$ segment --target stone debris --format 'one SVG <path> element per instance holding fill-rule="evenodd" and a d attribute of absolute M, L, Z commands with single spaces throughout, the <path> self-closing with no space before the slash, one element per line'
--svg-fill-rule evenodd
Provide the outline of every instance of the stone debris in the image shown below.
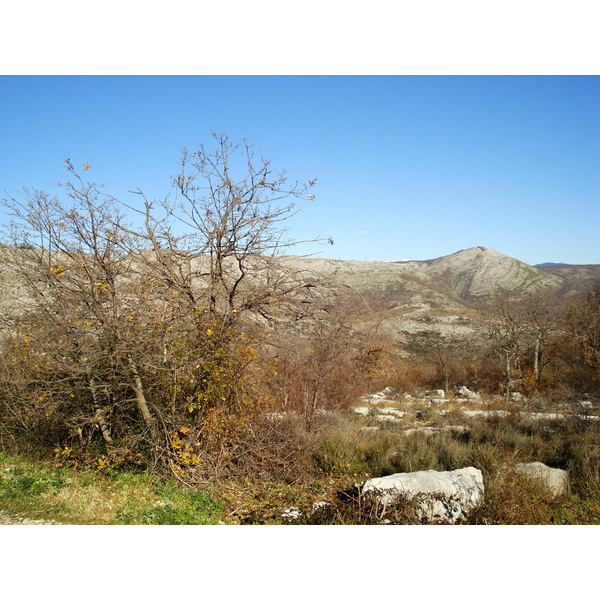
<path fill-rule="evenodd" d="M 444 404 L 450 402 L 450 400 L 445 398 L 432 398 L 430 399 L 429 400 L 429 404 L 432 405 L 439 405 Z"/>
<path fill-rule="evenodd" d="M 415 428 L 407 429 L 402 432 L 406 435 L 411 435 L 417 433 L 423 433 L 427 435 L 431 435 L 439 433 L 449 433 L 453 432 L 463 434 L 470 433 L 470 428 L 463 426 L 457 426 L 450 425 L 443 427 L 435 427 L 427 426 Z"/>
<path fill-rule="evenodd" d="M 296 521 L 302 519 L 305 515 L 302 511 L 295 507 L 291 506 L 284 511 L 281 516 L 289 522 Z M 313 503 L 310 513 L 312 515 L 329 507 L 332 503 L 325 501 L 318 501 Z"/>
<path fill-rule="evenodd" d="M 34 519 L 27 518 L 20 515 L 12 515 L 4 511 L 0 511 L 0 525 L 62 525 L 63 523 L 58 522 L 54 520 Z"/>
<path fill-rule="evenodd" d="M 281 515 L 285 520 L 292 521 L 297 520 L 303 517 L 303 513 L 293 505 L 285 510 Z"/>

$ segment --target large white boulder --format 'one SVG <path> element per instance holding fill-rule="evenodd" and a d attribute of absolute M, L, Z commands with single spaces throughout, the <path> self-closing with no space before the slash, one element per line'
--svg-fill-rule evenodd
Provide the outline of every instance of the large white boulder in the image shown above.
<path fill-rule="evenodd" d="M 540 462 L 520 463 L 516 467 L 517 472 L 528 477 L 542 481 L 546 486 L 553 497 L 557 497 L 566 492 L 568 483 L 568 473 L 564 470 L 556 468 L 552 468 Z"/>
<path fill-rule="evenodd" d="M 483 501 L 484 493 L 483 477 L 481 471 L 473 467 L 466 468 L 445 472 L 431 470 L 408 473 L 398 473 L 384 477 L 370 479 L 363 486 L 362 491 L 365 496 L 375 496 L 382 505 L 386 506 L 394 503 L 402 497 L 413 498 L 418 497 L 419 505 L 419 516 L 430 522 L 447 522 L 454 523 L 466 516 L 471 509 L 477 506 Z"/>

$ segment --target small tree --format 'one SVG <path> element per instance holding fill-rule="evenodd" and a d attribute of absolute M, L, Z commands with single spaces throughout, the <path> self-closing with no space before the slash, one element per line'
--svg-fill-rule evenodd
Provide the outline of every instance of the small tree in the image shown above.
<path fill-rule="evenodd" d="M 64 376 L 55 393 L 69 394 L 73 399 L 70 403 L 71 409 L 81 398 L 78 381 L 83 380 L 94 411 L 94 421 L 99 428 L 106 443 L 112 444 L 113 438 L 107 416 L 122 400 L 122 389 L 127 388 L 132 392 L 141 418 L 151 436 L 156 435 L 156 424 L 149 403 L 138 364 L 140 344 L 133 324 L 138 320 L 141 296 L 143 291 L 125 251 L 129 244 L 121 228 L 122 213 L 116 201 L 102 192 L 97 184 L 86 181 L 69 160 L 65 163 L 71 178 L 58 186 L 67 192 L 65 200 L 39 191 L 25 190 L 22 198 L 10 197 L 3 202 L 14 218 L 7 239 L 13 243 L 7 250 L 8 266 L 26 287 L 19 321 L 30 333 L 26 342 L 43 360 L 47 372 L 45 381 L 56 380 L 59 372 Z M 86 419 L 82 417 L 73 424 L 79 430 Z M 86 163 L 84 171 L 91 169 Z"/>
<path fill-rule="evenodd" d="M 514 371 L 517 367 L 526 333 L 526 325 L 520 305 L 515 295 L 501 289 L 494 297 L 488 311 L 487 336 L 490 349 L 503 360 L 505 382 L 504 387 L 505 400 L 509 400 L 514 381 Z"/>
<path fill-rule="evenodd" d="M 591 291 L 571 302 L 566 308 L 566 319 L 567 331 L 583 359 L 584 364 L 592 370 L 596 386 L 600 381 L 600 282 L 597 282 Z"/>
<path fill-rule="evenodd" d="M 24 201 L 11 197 L 4 202 L 15 218 L 10 238 L 14 272 L 28 283 L 29 308 L 21 316 L 21 324 L 36 332 L 37 355 L 45 357 L 38 363 L 38 389 L 52 382 L 65 399 L 62 415 L 77 407 L 77 422 L 70 421 L 71 431 L 78 431 L 87 414 L 83 396 L 75 391 L 86 381 L 86 397 L 105 443 L 131 447 L 131 439 L 144 440 L 153 463 L 169 464 L 177 474 L 182 466 L 214 465 L 213 472 L 219 475 L 243 453 L 248 458 L 253 444 L 272 438 L 257 429 L 261 411 L 272 404 L 265 383 L 273 369 L 262 355 L 269 327 L 287 318 L 313 291 L 316 281 L 288 267 L 278 257 L 298 242 L 288 239 L 285 223 L 295 212 L 294 200 L 314 197 L 307 192 L 314 183 L 288 185 L 285 173 L 273 174 L 269 162 L 256 155 L 249 143 L 235 144 L 225 135 L 214 135 L 214 150 L 183 151 L 180 174 L 173 178 L 175 198 L 150 203 L 140 190 L 143 207 L 133 208 L 103 193 L 97 185 L 86 181 L 87 162 L 81 174 L 67 161 L 70 178 L 62 187 L 69 197 L 65 200 L 26 190 Z M 143 219 L 137 226 L 124 222 L 126 211 Z M 20 353 L 31 361 L 34 354 Z M 130 410 L 133 401 L 137 415 Z M 22 260 L 25 251 L 29 262 Z"/>

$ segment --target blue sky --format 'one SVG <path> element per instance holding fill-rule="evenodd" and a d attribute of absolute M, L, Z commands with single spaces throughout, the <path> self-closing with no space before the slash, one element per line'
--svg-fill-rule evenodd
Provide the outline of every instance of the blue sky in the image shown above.
<path fill-rule="evenodd" d="M 237 140 L 247 136 L 277 168 L 285 168 L 291 180 L 317 179 L 315 202 L 300 203 L 301 212 L 289 222 L 293 238 L 333 237 L 335 245 L 306 246 L 297 252 L 317 253 L 330 258 L 385 261 L 431 259 L 481 244 L 530 264 L 551 261 L 579 264 L 600 263 L 600 78 L 596 76 L 52 76 L 4 76 L 0 77 L 0 192 L 14 194 L 24 186 L 54 192 L 53 183 L 66 177 L 63 160 L 69 158 L 76 164 L 91 163 L 90 179 L 106 185 L 106 191 L 131 203 L 137 200 L 127 190 L 140 188 L 150 197 L 162 197 L 170 192 L 169 176 L 177 172 L 179 150 L 209 140 L 211 130 L 224 131 Z"/>

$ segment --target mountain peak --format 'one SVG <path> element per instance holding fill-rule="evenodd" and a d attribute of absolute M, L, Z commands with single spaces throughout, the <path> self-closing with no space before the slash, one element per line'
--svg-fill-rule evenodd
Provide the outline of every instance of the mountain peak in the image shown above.
<path fill-rule="evenodd" d="M 489 295 L 496 288 L 523 290 L 540 287 L 545 288 L 558 287 L 558 280 L 520 261 L 483 246 L 476 246 L 427 262 L 427 272 L 441 276 L 449 282 L 453 290 L 463 298 Z"/>

